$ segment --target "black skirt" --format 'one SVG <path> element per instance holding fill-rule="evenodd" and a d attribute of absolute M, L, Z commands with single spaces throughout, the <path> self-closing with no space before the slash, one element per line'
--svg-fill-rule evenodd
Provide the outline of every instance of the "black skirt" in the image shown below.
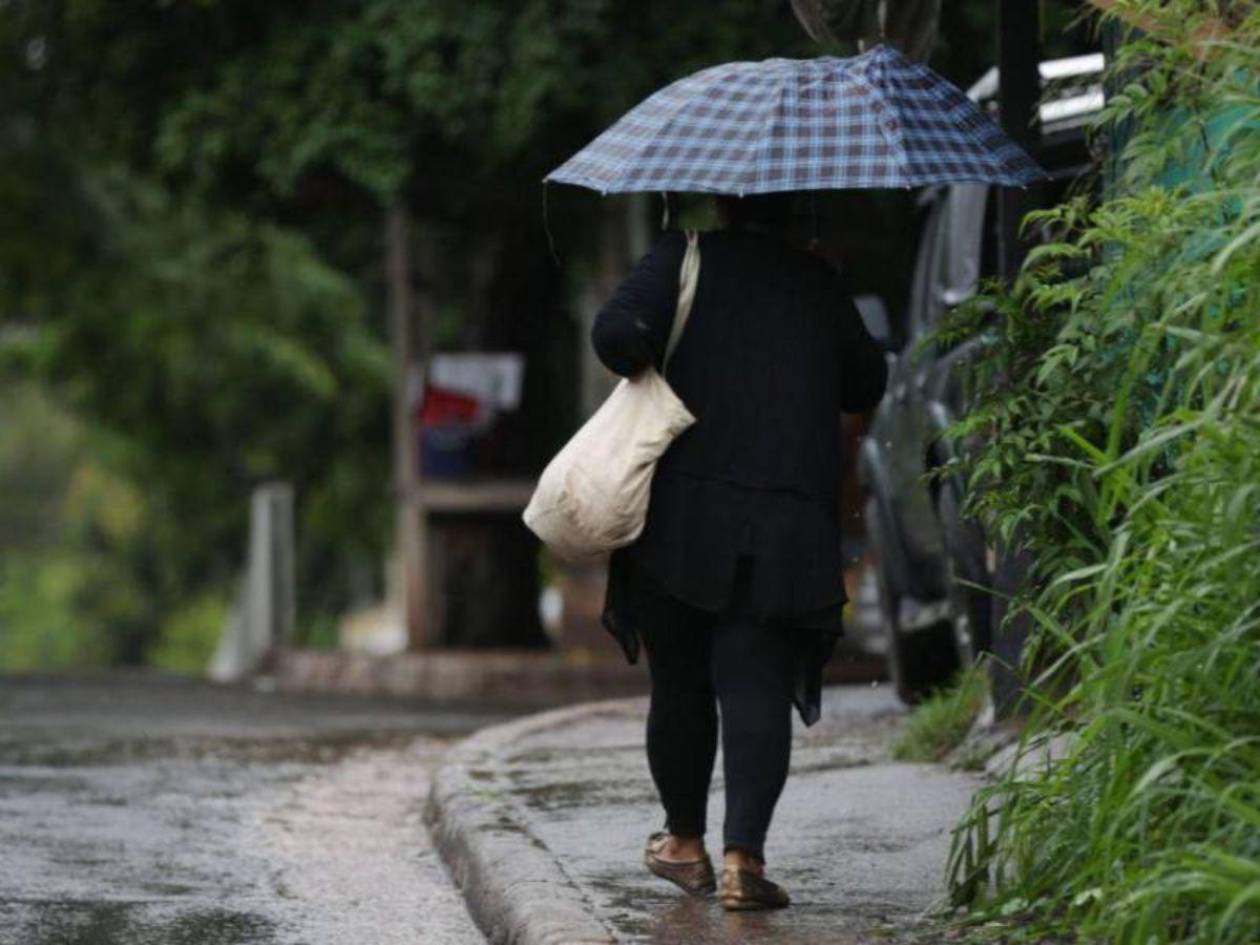
<path fill-rule="evenodd" d="M 647 525 L 640 540 L 612 555 L 603 621 L 631 663 L 637 662 L 644 600 L 648 594 L 665 593 L 698 610 L 719 614 L 738 609 L 740 615 L 788 633 L 798 658 L 794 702 L 804 724 L 811 725 L 820 718 L 822 671 L 843 631 L 842 614 L 845 602 L 838 526 L 829 508 L 804 496 L 725 482 L 659 475 L 654 483 Z"/>

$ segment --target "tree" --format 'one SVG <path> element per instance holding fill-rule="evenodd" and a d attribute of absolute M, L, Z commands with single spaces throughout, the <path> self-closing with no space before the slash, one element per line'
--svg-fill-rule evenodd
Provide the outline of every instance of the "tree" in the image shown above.
<path fill-rule="evenodd" d="M 439 339 L 524 347 L 553 362 L 568 336 L 564 280 L 547 255 L 538 215 L 541 175 L 641 96 L 683 72 L 724 59 L 809 51 L 783 3 L 746 0 L 728 5 L 721 15 L 659 2 L 636 6 L 600 0 L 533 1 L 511 8 L 438 0 L 255 4 L 223 0 L 120 7 L 97 0 L 11 0 L 0 23 L 0 202 L 0 327 L 4 368 L 35 379 L 93 428 L 101 454 L 143 494 L 153 568 L 138 568 L 146 591 L 170 605 L 205 586 L 224 586 L 242 550 L 244 494 L 251 482 L 276 475 L 298 485 L 304 609 L 308 620 L 345 605 L 348 548 L 375 555 L 387 536 L 387 433 L 381 237 L 383 208 L 396 199 L 418 223 L 417 284 L 430 300 Z M 520 466 L 538 463 L 564 427 L 564 369 L 534 372 L 526 393 L 530 415 L 558 417 L 544 436 L 520 437 Z M 593 223 L 595 202 L 573 201 L 558 217 L 579 248 Z"/>

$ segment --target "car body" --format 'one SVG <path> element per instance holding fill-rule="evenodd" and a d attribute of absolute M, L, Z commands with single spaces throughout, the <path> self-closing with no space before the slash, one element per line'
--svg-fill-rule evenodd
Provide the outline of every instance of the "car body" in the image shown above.
<path fill-rule="evenodd" d="M 965 365 L 982 354 L 990 339 L 983 334 L 949 348 L 931 339 L 944 313 L 975 295 L 982 280 L 995 274 L 995 188 L 977 183 L 927 189 L 920 196 L 920 237 L 909 303 L 889 360 L 889 383 L 859 453 L 859 475 L 865 491 L 865 526 L 874 564 L 885 650 L 897 692 L 906 702 L 916 701 L 951 679 L 992 644 L 992 598 L 981 589 L 991 586 L 993 563 L 983 531 L 961 515 L 967 482 L 950 463 L 969 447 L 948 433 L 966 410 Z M 1040 70 L 1048 93 L 1041 107 L 1042 133 L 1037 155 L 1052 177 L 1042 192 L 1046 203 L 1057 202 L 1091 165 L 1084 125 L 1103 105 L 1101 54 L 1043 63 Z M 992 69 L 968 93 L 985 108 L 994 108 L 999 76 Z"/>

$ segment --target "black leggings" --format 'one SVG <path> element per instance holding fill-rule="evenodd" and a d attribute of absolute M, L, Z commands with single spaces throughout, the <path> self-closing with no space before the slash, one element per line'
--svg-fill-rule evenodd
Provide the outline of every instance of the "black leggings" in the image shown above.
<path fill-rule="evenodd" d="M 718 616 L 694 609 L 670 597 L 654 594 L 643 612 L 641 631 L 651 677 L 651 698 L 647 724 L 647 751 L 650 770 L 666 813 L 666 829 L 676 836 L 699 837 L 705 834 L 708 792 L 716 753 L 720 705 L 726 803 L 724 850 L 737 848 L 764 860 L 764 842 L 777 801 L 786 781 L 790 759 L 792 698 L 796 655 L 790 630 L 773 628 L 735 615 Z"/>

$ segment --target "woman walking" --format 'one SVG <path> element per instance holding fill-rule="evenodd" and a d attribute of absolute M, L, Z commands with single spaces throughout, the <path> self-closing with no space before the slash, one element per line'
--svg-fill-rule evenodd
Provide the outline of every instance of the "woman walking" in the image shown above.
<path fill-rule="evenodd" d="M 784 197 L 717 198 L 726 227 L 700 238 L 700 275 L 689 322 L 666 369 L 668 382 L 698 420 L 664 454 L 655 473 L 645 529 L 636 542 L 612 555 L 604 620 L 633 663 L 642 643 L 652 680 L 647 735 L 648 763 L 665 812 L 665 830 L 648 838 L 647 868 L 695 895 L 714 891 L 718 883 L 704 844 L 708 795 L 721 719 L 726 803 L 720 900 L 728 910 L 786 907 L 788 893 L 764 876 L 766 834 L 788 773 L 793 704 L 807 726 L 819 718 L 822 669 L 840 633 L 844 602 L 838 496 L 842 480 L 840 411 L 860 412 L 877 404 L 885 385 L 885 363 L 833 269 L 777 232 L 786 220 Z M 627 378 L 662 364 L 677 303 L 685 237 L 668 232 L 626 279 L 596 319 L 592 339 L 597 354 L 611 370 Z"/>

